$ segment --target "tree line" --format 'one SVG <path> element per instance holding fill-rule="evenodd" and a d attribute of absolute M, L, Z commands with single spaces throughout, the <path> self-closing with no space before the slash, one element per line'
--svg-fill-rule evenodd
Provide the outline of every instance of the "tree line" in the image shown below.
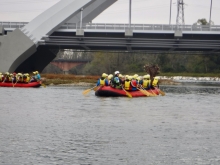
<path fill-rule="evenodd" d="M 147 64 L 156 64 L 160 67 L 160 71 L 164 73 L 184 73 L 220 73 L 220 54 L 204 54 L 194 53 L 196 54 L 188 53 L 157 53 L 135 52 L 130 53 L 128 52 L 105 52 L 99 51 L 101 52 L 82 52 L 79 58 L 86 59 L 90 59 L 90 61 L 84 65 L 80 65 L 74 68 L 69 71 L 70 74 L 87 75 L 99 75 L 103 73 L 103 72 L 108 73 L 113 73 L 116 69 L 123 73 L 139 73 L 144 72 L 143 66 Z M 51 73 L 62 73 L 62 71 L 58 68 L 49 64 L 44 71 L 46 73 L 50 72 Z"/>

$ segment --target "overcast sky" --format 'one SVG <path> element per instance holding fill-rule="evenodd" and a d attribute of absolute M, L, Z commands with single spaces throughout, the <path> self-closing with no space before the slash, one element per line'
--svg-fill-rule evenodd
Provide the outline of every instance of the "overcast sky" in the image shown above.
<path fill-rule="evenodd" d="M 10 21 L 29 22 L 38 15 L 58 2 L 60 0 L 0 0 L 0 21 Z M 155 24 L 169 24 L 170 12 L 170 0 L 132 0 L 132 23 Z M 119 0 L 111 6 L 101 14 L 97 18 L 93 20 L 93 23 L 129 23 L 129 0 Z M 190 25 L 194 23 L 199 19 L 204 18 L 209 22 L 210 12 L 210 8 L 211 0 L 184 0 L 185 6 L 184 12 L 185 18 L 185 23 Z M 211 19 L 215 25 L 220 25 L 220 0 L 212 0 L 212 12 Z M 177 0 L 172 0 L 172 5 L 171 24 L 176 24 L 177 8 Z"/>

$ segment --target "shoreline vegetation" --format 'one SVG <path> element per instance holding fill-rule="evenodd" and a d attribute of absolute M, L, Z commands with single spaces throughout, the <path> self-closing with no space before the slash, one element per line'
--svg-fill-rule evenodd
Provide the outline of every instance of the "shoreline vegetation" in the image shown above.
<path fill-rule="evenodd" d="M 97 81 L 100 77 L 101 76 L 82 75 L 77 75 L 67 74 L 69 75 L 61 74 L 41 74 L 43 84 L 48 85 L 69 85 L 88 86 L 94 86 L 97 82 Z M 169 78 L 168 79 L 162 78 L 159 81 L 160 85 L 176 85 L 181 84 L 171 78 L 168 77 L 172 77 L 176 76 L 195 77 L 212 77 L 219 78 L 220 76 L 220 74 L 216 74 L 212 73 L 206 74 L 188 73 L 167 73 L 165 74 L 161 74 L 157 76 L 163 77 L 167 77 Z M 147 74 L 145 73 L 141 74 L 139 75 L 142 75 Z"/>

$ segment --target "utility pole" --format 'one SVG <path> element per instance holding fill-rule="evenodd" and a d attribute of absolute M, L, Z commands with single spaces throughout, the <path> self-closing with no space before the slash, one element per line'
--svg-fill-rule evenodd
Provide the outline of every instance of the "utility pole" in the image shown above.
<path fill-rule="evenodd" d="M 171 24 L 171 17 L 172 5 L 172 0 L 170 0 L 170 13 L 169 24 Z"/>
<path fill-rule="evenodd" d="M 211 0 L 210 11 L 210 12 L 209 25 L 211 25 L 211 19 L 212 7 L 212 0 Z"/>
<path fill-rule="evenodd" d="M 179 29 L 180 26 L 185 24 L 184 15 L 184 0 L 177 0 L 177 11 L 176 24 Z"/>
<path fill-rule="evenodd" d="M 80 29 L 82 29 L 82 21 L 83 17 L 82 19 L 83 15 L 83 8 L 81 8 L 80 11 L 81 11 L 80 24 Z"/>
<path fill-rule="evenodd" d="M 129 2 L 129 29 L 131 29 L 131 4 L 132 4 L 131 0 Z"/>

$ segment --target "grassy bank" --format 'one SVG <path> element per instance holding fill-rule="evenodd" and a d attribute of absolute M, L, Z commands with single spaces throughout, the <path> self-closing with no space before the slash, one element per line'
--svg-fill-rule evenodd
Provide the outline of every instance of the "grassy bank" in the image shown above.
<path fill-rule="evenodd" d="M 41 74 L 43 81 L 43 82 L 45 85 L 49 85 L 54 84 L 52 85 L 67 84 L 75 84 L 85 82 L 83 83 L 88 83 L 95 84 L 100 77 L 101 76 L 89 76 L 75 75 L 53 74 Z M 215 74 L 213 73 L 176 73 L 162 73 L 158 76 L 166 76 L 170 77 L 177 76 L 196 77 L 220 77 L 220 73 Z M 160 84 L 177 84 L 171 80 L 160 80 Z M 143 75 L 147 73 L 143 73 L 139 75 Z"/>
<path fill-rule="evenodd" d="M 42 80 L 43 78 L 43 82 L 45 85 L 49 85 L 51 84 L 55 85 L 64 84 L 71 84 L 84 82 L 87 83 L 94 83 L 94 85 L 97 81 L 99 77 L 100 76 L 84 76 L 72 75 L 56 74 L 41 74 Z"/>

